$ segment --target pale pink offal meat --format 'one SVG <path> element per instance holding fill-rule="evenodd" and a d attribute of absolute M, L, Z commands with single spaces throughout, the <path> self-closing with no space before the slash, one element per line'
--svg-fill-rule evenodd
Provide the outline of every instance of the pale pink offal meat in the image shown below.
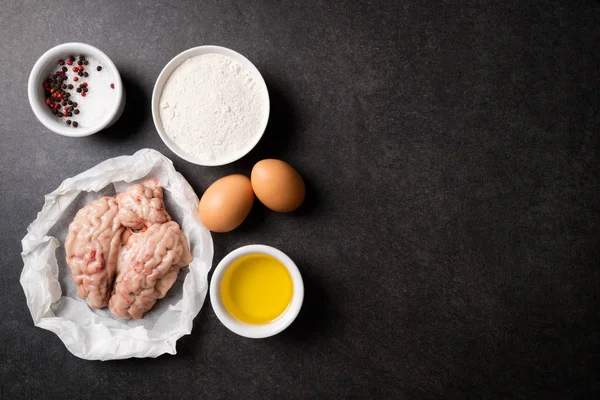
<path fill-rule="evenodd" d="M 119 205 L 119 218 L 124 226 L 135 230 L 139 230 L 156 223 L 162 223 L 170 221 L 171 219 L 164 206 L 162 187 L 158 186 L 158 182 L 155 180 L 147 180 L 140 184 L 133 185 L 123 192 L 117 194 L 116 199 Z"/>
<path fill-rule="evenodd" d="M 192 257 L 185 238 L 176 222 L 169 222 L 162 224 L 153 224 L 145 231 L 131 234 L 119 255 L 117 276 L 109 305 L 111 312 L 122 319 L 142 318 L 146 312 L 152 308 L 158 299 L 163 298 L 176 280 L 179 270 L 191 262 Z"/>
<path fill-rule="evenodd" d="M 157 300 L 164 297 L 177 278 L 179 270 L 190 263 L 192 258 L 187 242 L 177 223 L 172 221 L 164 206 L 162 189 L 156 180 L 150 180 L 134 185 L 114 197 L 104 197 L 88 204 L 79 211 L 71 224 L 65 245 L 67 261 L 78 289 L 78 295 L 94 308 L 102 308 L 108 305 L 112 313 L 124 319 L 141 318 L 153 307 Z"/>
<path fill-rule="evenodd" d="M 86 300 L 91 308 L 102 308 L 108 305 L 108 301 L 111 294 L 114 277 L 116 273 L 117 259 L 121 244 L 121 236 L 125 228 L 121 224 L 118 217 L 118 205 L 113 197 L 103 197 L 88 204 L 78 211 L 73 221 L 69 227 L 69 232 L 65 244 L 67 263 L 71 270 L 73 278 L 78 288 L 78 296 Z"/>

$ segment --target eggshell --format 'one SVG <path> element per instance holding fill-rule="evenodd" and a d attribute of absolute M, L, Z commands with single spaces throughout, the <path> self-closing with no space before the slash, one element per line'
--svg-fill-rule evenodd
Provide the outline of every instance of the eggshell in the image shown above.
<path fill-rule="evenodd" d="M 216 232 L 227 232 L 236 228 L 242 223 L 249 213 L 252 207 L 254 200 L 254 195 L 250 180 L 245 176 L 237 174 L 223 177 L 216 181 L 206 190 L 201 199 L 199 205 L 199 211 L 201 222 L 210 230 Z"/>
<path fill-rule="evenodd" d="M 275 159 L 266 159 L 258 162 L 253 168 L 251 175 L 251 182 L 254 192 L 258 198 L 265 206 L 274 211 L 281 212 L 290 212 L 298 208 L 304 200 L 305 196 L 305 184 L 302 178 L 296 170 L 288 164 L 283 161 Z"/>

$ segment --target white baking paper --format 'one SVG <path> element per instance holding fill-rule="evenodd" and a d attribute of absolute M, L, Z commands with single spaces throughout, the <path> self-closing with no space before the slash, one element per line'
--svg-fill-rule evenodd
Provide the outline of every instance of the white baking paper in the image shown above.
<path fill-rule="evenodd" d="M 171 161 L 156 150 L 143 149 L 130 156 L 123 156 L 110 159 L 74 177 L 67 179 L 53 192 L 45 196 L 45 204 L 35 220 L 29 225 L 27 235 L 22 239 L 24 267 L 20 279 L 35 326 L 52 331 L 58 335 L 70 352 L 81 358 L 91 360 L 105 360 L 138 357 L 156 357 L 165 353 L 176 354 L 176 340 L 191 332 L 193 320 L 203 305 L 208 287 L 207 275 L 211 267 L 213 252 L 212 238 L 209 231 L 201 224 L 198 214 L 198 198 L 184 177 L 175 170 Z M 68 232 L 68 226 L 79 209 L 89 202 L 104 195 L 111 195 L 147 178 L 157 178 L 165 193 L 165 205 L 172 218 L 180 224 L 189 243 L 193 258 L 192 263 L 181 271 L 177 281 L 167 295 L 141 320 L 123 320 L 112 315 L 108 309 L 94 310 L 88 307 L 85 301 L 78 297 L 76 288 L 65 260 L 64 242 Z"/>

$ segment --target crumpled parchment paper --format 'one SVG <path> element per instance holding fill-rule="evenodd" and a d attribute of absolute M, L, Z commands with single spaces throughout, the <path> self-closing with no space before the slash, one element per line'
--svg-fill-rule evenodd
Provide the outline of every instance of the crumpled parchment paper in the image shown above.
<path fill-rule="evenodd" d="M 193 320 L 203 305 L 208 289 L 207 275 L 211 267 L 213 252 L 213 245 L 210 233 L 201 223 L 198 215 L 198 198 L 185 178 L 175 170 L 171 161 L 156 150 L 143 149 L 130 156 L 123 156 L 110 159 L 74 177 L 67 179 L 53 192 L 45 196 L 45 204 L 35 220 L 27 228 L 28 234 L 22 239 L 24 267 L 20 279 L 35 326 L 55 332 L 74 355 L 87 360 L 105 360 L 135 357 L 156 357 L 165 353 L 176 354 L 175 344 L 180 337 L 191 332 Z M 77 297 L 77 289 L 65 260 L 64 242 L 68 232 L 68 227 L 78 210 L 89 202 L 104 195 L 111 195 L 147 178 L 158 178 L 165 194 L 165 205 L 172 218 L 180 224 L 189 242 L 193 260 L 189 267 L 182 269 L 176 282 L 167 295 L 141 320 L 122 320 L 112 315 L 108 309 L 96 310 L 89 308 L 84 300 Z"/>

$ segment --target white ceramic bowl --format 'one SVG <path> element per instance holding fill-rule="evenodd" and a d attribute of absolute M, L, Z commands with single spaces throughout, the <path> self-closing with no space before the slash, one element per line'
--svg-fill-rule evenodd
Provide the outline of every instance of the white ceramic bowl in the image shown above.
<path fill-rule="evenodd" d="M 115 65 L 105 53 L 88 44 L 74 42 L 61 44 L 52 48 L 43 54 L 36 62 L 30 74 L 28 84 L 28 96 L 31 107 L 38 120 L 49 129 L 61 135 L 73 137 L 82 137 L 91 135 L 113 124 L 120 116 L 123 111 L 125 103 L 125 96 L 120 75 Z M 115 74 L 110 81 L 114 81 L 116 94 L 114 103 L 106 114 L 94 126 L 80 126 L 76 128 L 66 125 L 64 121 L 53 115 L 45 103 L 45 97 L 43 83 L 51 74 L 59 68 L 58 61 L 68 59 L 69 55 L 82 55 L 94 58 Z"/>
<path fill-rule="evenodd" d="M 269 96 L 266 84 L 262 76 L 258 70 L 247 58 L 233 50 L 224 47 L 207 45 L 189 49 L 181 53 L 172 59 L 162 70 L 155 84 L 152 96 L 152 115 L 156 129 L 164 143 L 176 154 L 180 157 L 194 164 L 206 166 L 215 166 L 224 165 L 235 161 L 241 158 L 252 150 L 260 140 L 268 123 L 270 108 Z M 186 60 L 192 57 L 211 53 L 215 53 L 230 57 L 248 69 L 254 79 L 261 87 L 262 96 L 265 100 L 266 108 L 264 111 L 263 121 L 260 127 L 246 147 L 240 151 L 230 156 L 215 160 L 200 159 L 186 152 L 171 140 L 164 131 L 161 120 L 159 104 L 164 86 L 175 69 Z"/>
<path fill-rule="evenodd" d="M 298 269 L 294 262 L 285 254 L 279 250 L 269 246 L 263 245 L 249 245 L 237 249 L 228 254 L 217 266 L 211 280 L 210 287 L 210 296 L 213 309 L 221 322 L 229 329 L 233 332 L 239 335 L 250 338 L 264 338 L 272 336 L 286 329 L 296 318 L 301 308 L 304 297 L 304 287 L 302 278 Z M 224 307 L 221 295 L 221 283 L 226 271 L 234 261 L 243 256 L 257 253 L 270 255 L 280 261 L 287 269 L 292 279 L 293 287 L 293 292 L 292 299 L 289 306 L 278 318 L 271 322 L 265 324 L 255 325 L 244 323 L 232 317 Z"/>

